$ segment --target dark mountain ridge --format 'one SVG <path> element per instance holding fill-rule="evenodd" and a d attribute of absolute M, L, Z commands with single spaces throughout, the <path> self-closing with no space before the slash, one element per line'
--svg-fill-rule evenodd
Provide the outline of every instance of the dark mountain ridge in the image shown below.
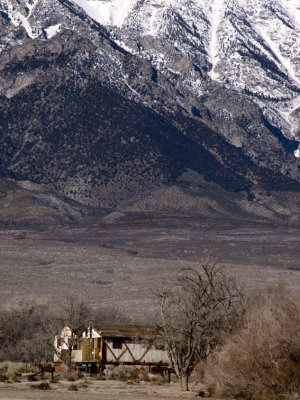
<path fill-rule="evenodd" d="M 208 213 L 233 216 L 238 212 L 270 218 L 297 218 L 297 198 L 300 188 L 299 167 L 293 154 L 299 142 L 286 136 L 265 117 L 257 105 L 250 98 L 209 79 L 203 75 L 205 68 L 193 67 L 206 83 L 205 93 L 195 97 L 180 81 L 157 69 L 151 61 L 130 52 L 120 46 L 112 33 L 91 18 L 72 1 L 60 0 L 58 9 L 47 1 L 38 3 L 31 18 L 44 35 L 31 38 L 23 26 L 14 26 L 2 15 L 2 39 L 12 37 L 19 43 L 9 42 L 2 48 L 0 64 L 0 176 L 50 185 L 57 193 L 90 206 L 119 209 L 178 210 L 193 213 Z M 49 19 L 54 23 L 60 22 L 63 26 L 55 36 L 47 38 L 46 28 L 41 26 Z M 176 202 L 168 202 L 171 191 Z M 200 203 L 209 204 L 203 208 Z"/>

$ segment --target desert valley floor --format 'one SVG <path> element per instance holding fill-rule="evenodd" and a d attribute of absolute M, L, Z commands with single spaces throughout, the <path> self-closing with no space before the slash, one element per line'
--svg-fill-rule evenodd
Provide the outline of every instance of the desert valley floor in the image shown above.
<path fill-rule="evenodd" d="M 236 276 L 243 286 L 249 290 L 267 284 L 284 283 L 296 290 L 300 288 L 300 241 L 299 228 L 295 225 L 215 219 L 208 219 L 197 217 L 180 217 L 173 215 L 161 215 L 125 213 L 112 213 L 106 217 L 87 221 L 81 225 L 15 228 L 0 226 L 0 298 L 2 302 L 9 302 L 32 298 L 57 304 L 68 295 L 77 296 L 86 300 L 88 304 L 99 307 L 114 320 L 129 323 L 145 323 L 152 320 L 155 307 L 153 289 L 182 267 L 195 265 L 204 253 L 211 249 L 216 257 L 220 258 L 225 269 Z"/>

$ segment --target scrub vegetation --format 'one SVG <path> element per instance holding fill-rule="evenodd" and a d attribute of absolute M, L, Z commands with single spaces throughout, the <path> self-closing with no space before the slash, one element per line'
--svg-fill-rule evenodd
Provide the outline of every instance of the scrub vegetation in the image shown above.
<path fill-rule="evenodd" d="M 299 396 L 300 380 L 300 299 L 284 286 L 274 286 L 250 292 L 246 297 L 233 278 L 225 274 L 218 264 L 209 257 L 198 265 L 199 269 L 185 268 L 180 271 L 166 284 L 157 289 L 156 294 L 158 303 L 156 327 L 150 340 L 168 351 L 172 366 L 182 390 L 192 389 L 202 396 L 219 396 L 258 400 L 287 398 Z M 65 377 L 56 375 L 48 384 L 30 383 L 42 379 L 33 373 L 28 374 L 28 363 L 42 364 L 52 362 L 54 353 L 54 338 L 64 326 L 73 324 L 75 344 L 77 330 L 81 329 L 89 322 L 105 323 L 105 315 L 99 310 L 90 310 L 87 303 L 69 297 L 66 302 L 56 309 L 27 300 L 11 308 L 3 303 L 0 314 L 0 382 L 13 382 L 21 385 L 25 377 L 30 388 L 47 390 L 56 388 Z M 121 381 L 131 385 L 137 385 L 143 382 L 162 385 L 167 384 L 165 379 L 155 379 L 144 371 L 122 365 L 117 368 L 107 367 L 103 375 L 93 378 L 97 384 L 107 380 Z M 80 382 L 82 378 L 74 374 L 76 383 L 71 387 L 67 378 L 69 390 L 87 390 L 88 384 Z M 63 361 L 67 371 L 71 370 L 70 358 Z"/>
<path fill-rule="evenodd" d="M 206 372 L 208 380 L 212 383 L 218 383 L 223 393 L 230 397 L 238 397 L 248 399 L 270 399 L 286 395 L 299 394 L 300 382 L 300 303 L 299 298 L 290 293 L 284 286 L 268 288 L 265 292 L 259 291 L 249 300 L 246 314 L 243 323 L 237 331 L 227 339 L 227 343 L 216 353 L 209 360 Z"/>

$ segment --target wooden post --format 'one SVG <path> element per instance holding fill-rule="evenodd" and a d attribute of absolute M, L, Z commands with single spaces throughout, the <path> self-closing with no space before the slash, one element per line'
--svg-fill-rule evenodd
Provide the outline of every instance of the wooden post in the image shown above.
<path fill-rule="evenodd" d="M 167 369 L 168 373 L 168 383 L 171 383 L 171 372 L 170 368 Z"/>
<path fill-rule="evenodd" d="M 105 363 L 101 362 L 100 365 L 100 375 L 102 376 L 104 373 L 105 367 Z"/>

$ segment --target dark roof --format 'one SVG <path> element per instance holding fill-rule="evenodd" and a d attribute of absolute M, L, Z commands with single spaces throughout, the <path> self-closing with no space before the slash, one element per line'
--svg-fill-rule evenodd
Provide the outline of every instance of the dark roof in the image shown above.
<path fill-rule="evenodd" d="M 95 327 L 99 332 L 102 332 L 102 336 L 108 338 L 120 337 L 125 338 L 148 338 L 152 335 L 154 328 L 150 326 L 130 325 L 103 325 Z"/>

